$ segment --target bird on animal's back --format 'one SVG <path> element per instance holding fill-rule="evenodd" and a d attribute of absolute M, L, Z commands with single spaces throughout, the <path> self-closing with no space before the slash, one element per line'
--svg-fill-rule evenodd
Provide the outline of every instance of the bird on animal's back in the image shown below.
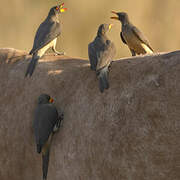
<path fill-rule="evenodd" d="M 148 40 L 139 29 L 130 22 L 129 18 L 127 13 L 123 12 L 117 12 L 113 11 L 111 12 L 117 15 L 117 17 L 111 17 L 111 19 L 119 20 L 121 22 L 122 26 L 122 30 L 120 34 L 121 39 L 129 48 L 132 54 L 132 56 L 135 56 L 136 54 L 140 55 L 139 54 L 153 53 L 153 50 Z"/>
<path fill-rule="evenodd" d="M 106 34 L 111 28 L 112 26 L 112 24 L 101 24 L 98 29 L 98 30 L 97 34 L 95 38 L 88 46 L 88 53 L 90 62 L 90 66 L 92 70 L 96 71 L 97 76 L 99 80 L 99 86 L 100 92 L 104 92 L 104 89 L 108 89 L 109 87 L 108 77 L 109 71 L 110 66 L 113 59 L 115 55 L 116 51 L 114 44 L 114 43 L 109 40 Z"/>
<path fill-rule="evenodd" d="M 42 57 L 49 48 L 53 48 L 52 49 L 56 55 L 62 55 L 65 53 L 59 52 L 57 51 L 55 47 L 56 47 L 57 38 L 61 33 L 60 23 L 58 18 L 60 13 L 62 13 L 66 11 L 67 9 L 62 6 L 64 6 L 64 2 L 63 4 L 56 6 L 55 6 L 51 8 L 47 17 L 40 25 L 37 31 L 35 36 L 34 41 L 33 47 L 29 54 L 33 56 L 32 57 L 31 61 L 28 66 L 25 76 L 32 76 L 33 73 L 38 60 L 38 59 Z"/>
<path fill-rule="evenodd" d="M 62 113 L 59 115 L 57 110 L 54 104 L 52 104 L 53 102 L 53 100 L 49 95 L 45 94 L 41 94 L 38 99 L 38 103 L 36 108 L 35 109 L 33 125 L 35 138 L 37 148 L 37 152 L 40 153 L 42 153 L 42 166 L 43 176 L 43 180 L 46 180 L 47 177 L 49 160 L 50 148 L 52 140 L 54 134 L 60 127 L 61 122 L 63 119 L 63 113 Z"/>

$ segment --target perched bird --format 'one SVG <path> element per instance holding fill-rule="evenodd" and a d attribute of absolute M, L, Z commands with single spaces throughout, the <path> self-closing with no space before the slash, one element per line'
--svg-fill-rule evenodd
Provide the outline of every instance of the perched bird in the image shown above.
<path fill-rule="evenodd" d="M 94 40 L 94 41 L 89 44 L 88 47 L 88 52 L 91 68 L 92 70 L 96 71 L 99 81 L 99 86 L 100 92 L 103 92 L 104 90 L 109 88 L 109 84 L 108 79 L 109 69 L 113 58 L 114 58 L 116 51 L 114 44 L 114 43 L 109 40 L 106 35 L 107 31 L 111 30 L 112 24 L 101 24 L 98 29 L 97 35 Z"/>
<path fill-rule="evenodd" d="M 139 55 L 140 54 L 153 53 L 153 50 L 150 45 L 147 39 L 138 28 L 133 25 L 129 20 L 128 14 L 124 12 L 115 12 L 113 11 L 111 12 L 117 15 L 117 17 L 111 17 L 111 19 L 115 19 L 121 21 L 122 25 L 122 30 L 120 34 L 120 36 L 124 44 L 128 45 L 133 57 L 134 56 L 137 54 Z"/>
<path fill-rule="evenodd" d="M 36 144 L 37 146 L 37 152 L 40 153 L 42 152 L 42 166 L 43 176 L 43 180 L 46 180 L 47 176 L 49 160 L 50 147 L 54 133 L 60 128 L 61 121 L 63 120 L 63 114 L 62 112 L 59 116 L 58 113 L 58 112 L 55 106 L 52 104 L 53 100 L 49 95 L 45 94 L 41 94 L 38 99 L 38 104 L 35 110 L 35 112 L 33 124 L 34 131 Z"/>
<path fill-rule="evenodd" d="M 31 61 L 28 66 L 25 76 L 32 76 L 33 73 L 38 60 L 38 59 L 42 57 L 49 48 L 53 48 L 52 49 L 56 55 L 62 55 L 65 53 L 59 52 L 55 49 L 57 38 L 61 33 L 60 23 L 58 19 L 58 15 L 68 9 L 64 8 L 63 9 L 64 3 L 62 4 L 51 8 L 47 17 L 40 25 L 37 31 L 35 36 L 34 41 L 33 47 L 29 54 L 33 56 L 32 57 Z"/>

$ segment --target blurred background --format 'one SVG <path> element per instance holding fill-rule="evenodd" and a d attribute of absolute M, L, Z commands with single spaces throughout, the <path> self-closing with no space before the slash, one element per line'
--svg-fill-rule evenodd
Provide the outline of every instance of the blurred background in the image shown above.
<path fill-rule="evenodd" d="M 118 11 L 123 11 L 128 12 L 131 22 L 135 25 L 142 31 L 149 40 L 151 45 L 156 52 L 174 51 L 180 48 L 180 1 L 178 0 L 64 0 L 65 5 L 68 9 L 68 11 L 60 15 L 60 19 L 62 26 L 62 33 L 57 42 L 57 51 L 65 51 L 68 56 L 86 58 L 88 57 L 87 49 L 88 43 L 94 39 L 99 25 L 103 23 L 113 23 L 114 25 L 110 32 L 108 33 L 108 37 L 115 43 L 117 51 L 116 58 L 117 59 L 122 57 L 131 56 L 131 55 L 127 47 L 122 42 L 119 35 L 121 27 L 119 22 L 109 18 L 114 14 L 111 14 L 111 10 Z M 36 30 L 40 24 L 46 17 L 51 7 L 63 1 L 47 0 L 6 0 L 1 1 L 0 12 L 0 48 L 5 47 L 10 47 L 27 51 L 31 51 Z"/>

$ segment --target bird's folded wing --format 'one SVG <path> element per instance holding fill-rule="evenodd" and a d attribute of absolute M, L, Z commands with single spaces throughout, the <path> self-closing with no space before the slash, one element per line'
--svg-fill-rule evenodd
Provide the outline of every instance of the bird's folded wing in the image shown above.
<path fill-rule="evenodd" d="M 150 45 L 146 37 L 143 35 L 141 31 L 134 26 L 132 27 L 132 31 L 137 38 L 143 43 L 146 45 L 153 51 L 153 50 Z"/>
<path fill-rule="evenodd" d="M 42 23 L 38 29 L 35 36 L 33 47 L 31 51 L 30 50 L 30 54 L 34 53 L 51 42 L 53 40 L 59 36 L 61 32 L 60 25 L 59 23 L 55 22 L 46 22 L 46 21 Z"/>
<path fill-rule="evenodd" d="M 105 45 L 104 43 L 104 46 L 98 51 L 96 53 L 98 60 L 97 68 L 96 69 L 97 71 L 105 67 L 105 66 L 109 66 L 110 63 L 113 59 L 115 55 L 116 51 L 114 44 L 109 40 L 108 39 Z"/>
<path fill-rule="evenodd" d="M 46 143 L 47 139 L 48 141 L 49 136 L 53 131 L 53 129 L 56 123 L 57 123 L 58 117 L 58 113 L 56 109 L 53 105 L 47 105 L 49 104 L 38 107 L 37 108 L 35 112 L 34 128 L 36 140 L 38 141 L 40 140 L 42 145 L 43 144 Z"/>
<path fill-rule="evenodd" d="M 91 66 L 91 67 L 94 71 L 96 68 L 97 63 L 96 48 L 94 43 L 93 42 L 89 44 L 88 47 L 88 54 Z"/>

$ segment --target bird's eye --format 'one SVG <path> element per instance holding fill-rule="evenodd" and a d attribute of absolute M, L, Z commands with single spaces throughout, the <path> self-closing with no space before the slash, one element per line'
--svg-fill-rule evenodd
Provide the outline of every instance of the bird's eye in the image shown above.
<path fill-rule="evenodd" d="M 56 8 L 57 12 L 59 9 L 57 6 Z"/>

